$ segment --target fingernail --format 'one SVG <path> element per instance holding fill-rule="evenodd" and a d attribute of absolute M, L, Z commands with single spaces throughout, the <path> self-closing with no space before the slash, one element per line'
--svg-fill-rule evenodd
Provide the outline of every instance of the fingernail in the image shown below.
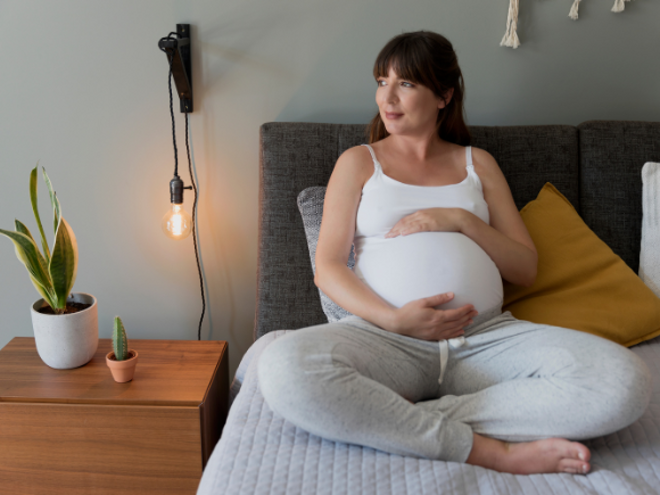
<path fill-rule="evenodd" d="M 586 460 L 584 455 L 581 451 L 579 454 L 580 461 L 581 460 L 585 461 Z"/>
<path fill-rule="evenodd" d="M 587 473 L 588 469 L 589 468 L 585 465 L 584 464 L 582 471 L 583 469 L 583 473 Z"/>

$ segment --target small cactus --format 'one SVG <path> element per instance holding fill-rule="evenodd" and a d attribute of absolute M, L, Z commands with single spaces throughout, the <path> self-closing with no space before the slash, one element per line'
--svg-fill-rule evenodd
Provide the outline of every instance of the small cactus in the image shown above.
<path fill-rule="evenodd" d="M 114 354 L 117 361 L 121 361 L 128 358 L 128 344 L 125 329 L 120 317 L 116 316 L 114 320 L 114 325 L 112 337 L 112 342 Z"/>

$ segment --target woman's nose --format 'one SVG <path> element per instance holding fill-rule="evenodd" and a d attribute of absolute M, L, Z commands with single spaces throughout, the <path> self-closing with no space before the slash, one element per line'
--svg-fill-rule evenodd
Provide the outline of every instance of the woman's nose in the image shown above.
<path fill-rule="evenodd" d="M 395 90 L 391 87 L 387 86 L 383 88 L 384 92 L 383 99 L 385 103 L 395 103 L 398 101 L 398 97 Z"/>

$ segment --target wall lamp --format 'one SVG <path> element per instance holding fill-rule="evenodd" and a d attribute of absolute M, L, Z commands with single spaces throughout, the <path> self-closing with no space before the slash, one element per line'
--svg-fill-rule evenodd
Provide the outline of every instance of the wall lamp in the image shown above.
<path fill-rule="evenodd" d="M 202 273 L 199 257 L 195 223 L 197 207 L 198 190 L 194 179 L 190 149 L 189 115 L 193 110 L 193 97 L 190 24 L 177 24 L 177 30 L 160 39 L 158 43 L 159 48 L 166 54 L 169 66 L 168 80 L 169 98 L 175 166 L 173 178 L 170 182 L 170 208 L 163 218 L 161 224 L 163 230 L 169 238 L 177 240 L 186 238 L 192 231 L 199 278 L 202 303 L 202 311 L 199 323 L 198 334 L 198 339 L 201 340 L 201 328 L 205 311 L 205 299 Z M 174 79 L 178 95 L 180 99 L 180 111 L 185 114 L 185 140 L 190 177 L 192 185 L 186 187 L 178 174 L 178 154 L 173 104 L 172 79 Z M 183 208 L 183 194 L 186 189 L 194 189 L 193 213 L 192 218 Z"/>
<path fill-rule="evenodd" d="M 172 129 L 175 164 L 174 176 L 170 183 L 170 197 L 171 207 L 162 219 L 161 225 L 163 230 L 168 237 L 175 240 L 184 239 L 190 234 L 194 224 L 190 216 L 183 208 L 183 195 L 184 189 L 195 189 L 195 205 L 193 209 L 193 217 L 195 212 L 197 191 L 191 174 L 192 186 L 185 186 L 178 174 L 178 153 L 176 138 L 172 91 L 171 83 L 173 78 L 180 100 L 180 111 L 185 114 L 186 128 L 186 145 L 190 162 L 188 131 L 188 114 L 193 111 L 190 28 L 190 24 L 177 24 L 177 31 L 169 33 L 167 37 L 161 38 L 158 43 L 159 48 L 166 54 L 169 64 L 168 84 L 170 95 L 170 110 L 172 121 Z"/>

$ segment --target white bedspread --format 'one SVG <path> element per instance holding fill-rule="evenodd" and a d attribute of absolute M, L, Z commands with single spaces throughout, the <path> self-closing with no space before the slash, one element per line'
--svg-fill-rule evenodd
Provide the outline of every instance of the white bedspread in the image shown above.
<path fill-rule="evenodd" d="M 634 346 L 632 350 L 644 359 L 654 374 L 654 392 L 650 407 L 641 419 L 629 427 L 611 435 L 585 442 L 592 452 L 592 471 L 587 475 L 556 474 L 544 475 L 511 475 L 465 464 L 427 460 L 392 455 L 368 448 L 328 441 L 295 427 L 270 410 L 260 393 L 256 370 L 259 354 L 265 345 L 286 332 L 280 331 L 268 334 L 257 341 L 245 356 L 238 370 L 232 393 L 237 394 L 230 410 L 222 437 L 210 458 L 199 486 L 198 495 L 261 494 L 350 494 L 360 495 L 489 494 L 531 495 L 602 494 L 614 495 L 635 494 L 660 494 L 660 338 Z"/>

